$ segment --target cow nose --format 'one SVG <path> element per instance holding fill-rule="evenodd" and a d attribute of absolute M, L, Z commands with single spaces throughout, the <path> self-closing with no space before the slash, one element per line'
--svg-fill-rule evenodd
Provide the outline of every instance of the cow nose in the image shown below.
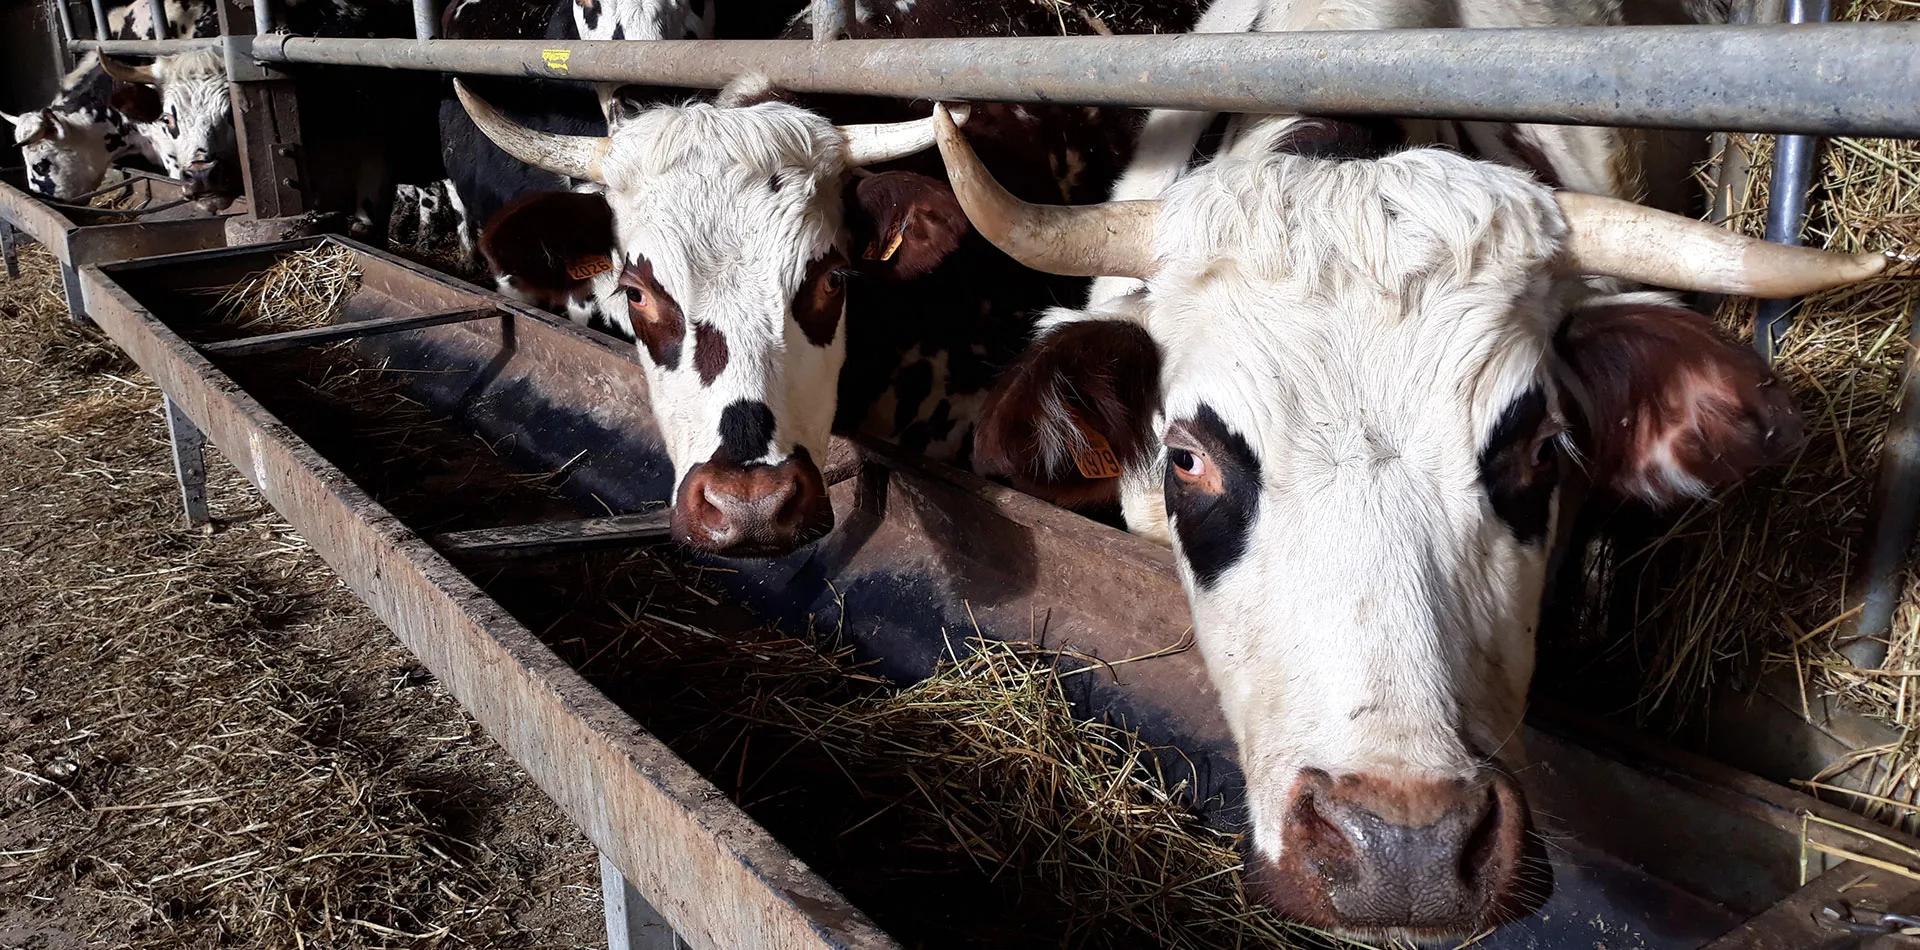
<path fill-rule="evenodd" d="M 833 525 L 833 513 L 820 473 L 803 451 L 774 465 L 741 465 L 712 461 L 695 466 L 683 481 L 672 519 L 674 538 L 702 552 L 730 556 L 781 556 L 823 536 Z"/>
<path fill-rule="evenodd" d="M 1338 932 L 1357 933 L 1392 931 L 1424 938 L 1458 937 L 1511 920 L 1538 905 L 1545 895 L 1528 890 L 1540 884 L 1546 870 L 1529 881 L 1521 872 L 1528 831 L 1527 809 L 1516 786 L 1502 775 L 1437 780 L 1350 774 L 1335 778 L 1322 770 L 1303 770 L 1283 820 L 1281 853 L 1276 859 L 1257 858 L 1250 888 L 1288 917 Z"/>
<path fill-rule="evenodd" d="M 183 190 L 186 197 L 191 198 L 205 197 L 213 192 L 218 171 L 218 164 L 212 161 L 195 161 L 183 167 L 182 173 L 185 184 Z"/>

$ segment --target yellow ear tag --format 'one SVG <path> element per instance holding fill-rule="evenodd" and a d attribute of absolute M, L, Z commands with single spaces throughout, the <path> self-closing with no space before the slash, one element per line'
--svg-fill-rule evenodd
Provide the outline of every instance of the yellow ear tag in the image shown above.
<path fill-rule="evenodd" d="M 1083 477 L 1090 479 L 1106 479 L 1119 477 L 1122 473 L 1121 465 L 1106 439 L 1075 416 L 1073 421 L 1083 437 L 1083 444 L 1074 447 L 1073 456 L 1076 466 Z"/>
<path fill-rule="evenodd" d="M 613 270 L 612 261 L 606 256 L 589 256 L 576 259 L 567 265 L 566 272 L 569 278 L 575 280 L 586 280 L 590 278 Z"/>

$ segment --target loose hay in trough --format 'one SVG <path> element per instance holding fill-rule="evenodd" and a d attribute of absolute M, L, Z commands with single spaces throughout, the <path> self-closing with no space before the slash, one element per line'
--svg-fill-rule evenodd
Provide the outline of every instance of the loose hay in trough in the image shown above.
<path fill-rule="evenodd" d="M 1920 588 L 1910 574 L 1895 621 L 1885 670 L 1856 670 L 1833 647 L 1843 622 L 1842 594 L 1859 557 L 1869 499 L 1906 359 L 1907 322 L 1920 293 L 1920 268 L 1901 262 L 1873 281 L 1811 297 L 1799 308 L 1778 360 L 1778 370 L 1795 394 L 1806 421 L 1807 443 L 1794 461 L 1676 515 L 1664 535 L 1634 550 L 1617 550 L 1616 581 L 1642 583 L 1629 610 L 1634 633 L 1626 644 L 1644 677 L 1640 693 L 1641 714 L 1676 720 L 1696 712 L 1712 689 L 1755 682 L 1754 671 L 1795 670 L 1810 697 L 1832 694 L 1851 707 L 1908 732 L 1920 719 Z M 1820 149 L 1805 243 L 1842 251 L 1893 251 L 1907 257 L 1920 250 L 1920 142 L 1877 139 L 1833 139 Z M 1835 799 L 1913 829 L 1920 784 L 1920 750 L 1911 738 L 1866 756 L 1879 771 L 1873 791 L 1891 803 L 1850 796 Z M 1753 168 L 1733 227 L 1755 236 L 1764 230 L 1773 138 L 1735 135 L 1728 138 Z M 1836 11 L 1843 20 L 1920 20 L 1920 6 L 1898 0 L 1855 0 Z M 1730 298 L 1716 314 L 1725 327 L 1750 341 L 1756 302 Z"/>
<path fill-rule="evenodd" d="M 294 330 L 329 325 L 359 287 L 361 275 L 355 254 L 346 248 L 330 243 L 286 255 L 262 272 L 223 290 L 214 307 L 225 326 L 242 330 Z"/>

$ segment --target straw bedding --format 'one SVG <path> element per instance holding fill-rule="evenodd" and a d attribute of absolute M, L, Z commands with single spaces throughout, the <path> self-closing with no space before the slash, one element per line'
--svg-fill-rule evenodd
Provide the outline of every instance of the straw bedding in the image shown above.
<path fill-rule="evenodd" d="M 1631 609 L 1634 632 L 1628 644 L 1642 672 L 1641 713 L 1670 721 L 1695 712 L 1712 688 L 1752 680 L 1755 670 L 1797 670 L 1811 696 L 1830 692 L 1852 707 L 1906 731 L 1920 722 L 1920 587 L 1910 575 L 1891 635 L 1891 658 L 1882 672 L 1854 670 L 1833 648 L 1833 634 L 1840 628 L 1842 592 L 1855 564 L 1883 439 L 1903 376 L 1909 315 L 1920 296 L 1920 271 L 1909 260 L 1920 248 L 1920 142 L 1836 138 L 1820 152 L 1805 242 L 1836 250 L 1892 251 L 1910 258 L 1873 281 L 1809 298 L 1799 311 L 1779 359 L 1778 370 L 1794 391 L 1807 423 L 1807 445 L 1790 464 L 1680 513 L 1663 536 L 1637 550 L 1618 551 L 1618 580 L 1645 580 Z M 1764 229 L 1772 137 L 1733 136 L 1754 168 L 1735 227 L 1758 236 Z M 1920 761 L 1913 741 L 1880 751 L 1878 792 L 1903 801 L 1914 801 Z M 1836 6 L 1836 19 L 1920 20 L 1920 4 L 1890 0 L 1856 0 Z M 1750 340 L 1754 308 L 1752 300 L 1729 300 L 1717 315 L 1729 329 Z M 1877 816 L 1912 824 L 1913 808 L 1882 808 Z"/>

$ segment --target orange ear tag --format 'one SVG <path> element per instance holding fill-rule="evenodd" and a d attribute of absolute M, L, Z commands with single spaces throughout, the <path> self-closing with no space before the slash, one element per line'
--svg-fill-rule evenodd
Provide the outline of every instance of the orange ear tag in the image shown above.
<path fill-rule="evenodd" d="M 589 256 L 575 259 L 566 266 L 566 273 L 571 280 L 586 280 L 593 277 L 613 270 L 613 262 L 606 256 Z"/>
<path fill-rule="evenodd" d="M 1090 479 L 1105 479 L 1121 477 L 1122 469 L 1116 455 L 1105 438 L 1090 428 L 1076 416 L 1074 421 L 1084 440 L 1084 444 L 1074 447 L 1073 456 L 1076 466 L 1083 477 Z"/>

